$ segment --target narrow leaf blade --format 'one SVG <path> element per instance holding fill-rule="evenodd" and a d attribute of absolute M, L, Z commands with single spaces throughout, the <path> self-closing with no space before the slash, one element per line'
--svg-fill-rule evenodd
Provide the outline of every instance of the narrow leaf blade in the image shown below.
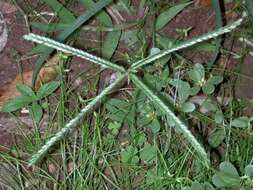
<path fill-rule="evenodd" d="M 168 23 L 179 13 L 187 6 L 191 4 L 193 2 L 189 2 L 185 3 L 179 4 L 170 8 L 163 12 L 157 17 L 156 24 L 156 30 L 160 30 L 161 29 Z"/>
<path fill-rule="evenodd" d="M 99 11 L 112 2 L 112 0 L 100 0 L 89 9 L 83 14 L 76 19 L 70 26 L 58 35 L 56 39 L 61 42 L 65 41 L 71 34 L 75 31 L 84 23 L 89 20 L 92 16 L 96 15 Z M 34 87 L 37 77 L 37 76 L 45 61 L 54 50 L 55 49 L 49 48 L 40 56 L 40 57 L 36 62 L 33 71 L 32 83 Z"/>
<path fill-rule="evenodd" d="M 105 41 L 102 46 L 102 57 L 108 60 L 110 60 L 114 53 L 118 45 L 121 35 L 121 31 L 111 31 L 113 32 L 109 32 L 106 37 Z"/>

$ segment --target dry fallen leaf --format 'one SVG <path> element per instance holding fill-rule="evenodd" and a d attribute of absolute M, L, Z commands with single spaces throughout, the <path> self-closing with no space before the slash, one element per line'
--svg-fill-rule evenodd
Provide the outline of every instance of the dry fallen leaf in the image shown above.
<path fill-rule="evenodd" d="M 16 97 L 17 96 L 21 95 L 20 94 L 16 89 L 16 85 L 20 83 L 32 86 L 32 82 L 31 84 L 32 78 L 32 71 L 27 71 L 20 74 L 18 74 L 14 80 L 8 84 L 3 87 L 0 91 L 0 107 L 7 101 Z M 59 56 L 57 54 L 51 58 L 40 71 L 39 76 L 36 82 L 35 86 L 35 90 L 38 90 L 41 85 L 55 79 L 58 75 L 59 68 L 58 64 L 59 60 Z"/>
<path fill-rule="evenodd" d="M 52 80 L 53 80 L 58 76 L 59 70 L 59 64 L 58 66 L 60 56 L 57 54 L 50 59 L 40 71 L 38 78 L 35 84 L 35 90 L 38 90 L 42 83 L 43 84 L 47 83 Z"/>

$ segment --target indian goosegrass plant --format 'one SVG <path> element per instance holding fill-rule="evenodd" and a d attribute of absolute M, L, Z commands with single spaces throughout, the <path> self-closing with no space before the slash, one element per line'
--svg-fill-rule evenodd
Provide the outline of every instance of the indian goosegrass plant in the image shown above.
<path fill-rule="evenodd" d="M 41 44 L 68 54 L 69 54 L 88 60 L 91 62 L 101 66 L 101 67 L 110 69 L 117 72 L 117 79 L 116 79 L 98 95 L 92 100 L 71 120 L 58 132 L 43 145 L 32 157 L 29 162 L 29 165 L 33 165 L 42 159 L 47 154 L 51 147 L 63 139 L 67 138 L 69 133 L 71 133 L 78 125 L 82 120 L 87 113 L 94 109 L 96 105 L 102 101 L 104 97 L 110 93 L 112 89 L 120 85 L 122 81 L 126 79 L 130 81 L 148 97 L 150 101 L 156 105 L 167 117 L 174 121 L 176 127 L 195 150 L 205 165 L 209 167 L 210 163 L 209 158 L 206 152 L 202 146 L 191 133 L 186 124 L 181 118 L 176 115 L 170 105 L 161 97 L 160 98 L 159 92 L 156 91 L 144 82 L 138 74 L 146 65 L 151 64 L 167 55 L 185 48 L 187 48 L 196 44 L 216 37 L 225 33 L 227 33 L 239 26 L 243 20 L 242 18 L 224 27 L 219 28 L 219 29 L 175 45 L 170 48 L 165 49 L 138 61 L 131 63 L 129 68 L 126 68 L 83 51 L 69 46 L 49 38 L 37 35 L 32 33 L 24 36 L 25 39 L 31 41 Z"/>

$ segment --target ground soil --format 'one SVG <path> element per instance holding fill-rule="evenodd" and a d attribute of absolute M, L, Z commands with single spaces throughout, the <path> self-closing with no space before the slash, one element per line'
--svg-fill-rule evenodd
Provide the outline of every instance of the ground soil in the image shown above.
<path fill-rule="evenodd" d="M 35 62 L 36 58 L 26 59 L 27 56 L 30 50 L 33 46 L 32 43 L 26 41 L 21 37 L 29 32 L 23 16 L 18 9 L 16 11 L 9 13 L 5 13 L 4 16 L 6 20 L 9 33 L 8 43 L 4 50 L 0 54 L 0 58 L 1 62 L 0 67 L 0 87 L 2 87 L 9 83 L 15 78 L 19 71 L 19 65 L 21 65 L 24 71 L 31 70 Z M 214 13 L 210 7 L 192 7 L 186 9 L 172 21 L 170 25 L 166 27 L 162 32 L 164 35 L 171 36 L 177 36 L 176 28 L 184 28 L 193 27 L 189 34 L 189 38 L 208 32 L 215 28 L 215 20 Z M 16 137 L 15 129 L 17 121 L 10 115 L 0 113 L 0 145 L 8 146 L 9 147 L 15 143 Z M 243 79 L 242 81 L 242 85 L 238 92 L 238 96 L 249 98 L 249 99 L 253 98 L 253 87 L 249 80 Z M 201 63 L 206 62 L 212 58 L 211 54 L 200 52 L 201 53 L 186 52 L 186 56 L 194 62 L 199 62 Z M 245 61 L 243 68 L 244 74 L 250 76 L 253 72 L 252 57 L 248 56 Z M 87 67 L 81 59 L 74 59 L 75 66 L 71 66 L 73 69 L 73 74 Z M 31 127 L 32 123 L 26 115 L 20 115 L 21 119 Z M 227 20 L 234 20 L 236 16 L 227 14 Z M 231 59 L 229 64 L 236 64 L 236 60 Z M 242 47 L 239 42 L 238 45 L 235 49 L 239 49 Z M 92 35 L 88 38 L 96 38 L 96 35 Z M 229 5 L 228 10 L 233 5 Z"/>

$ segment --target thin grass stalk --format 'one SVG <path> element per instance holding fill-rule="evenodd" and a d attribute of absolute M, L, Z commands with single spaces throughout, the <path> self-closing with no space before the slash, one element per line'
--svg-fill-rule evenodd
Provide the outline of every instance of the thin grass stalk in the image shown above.
<path fill-rule="evenodd" d="M 223 34 L 227 33 L 231 31 L 237 27 L 242 23 L 243 19 L 244 18 L 242 18 L 224 27 L 222 27 L 214 31 L 208 33 L 186 41 L 181 43 L 181 44 L 176 45 L 173 47 L 172 48 L 163 50 L 156 54 L 148 57 L 144 59 L 138 61 L 132 64 L 130 69 L 133 70 L 135 70 L 156 60 L 161 58 L 166 55 L 179 50 L 182 49 L 189 47 L 201 42 L 211 39 Z"/>
<path fill-rule="evenodd" d="M 97 96 L 85 107 L 82 109 L 78 115 L 67 123 L 64 128 L 63 128 L 58 132 L 51 138 L 47 141 L 45 145 L 43 145 L 37 153 L 33 155 L 31 159 L 29 160 L 28 165 L 30 166 L 36 163 L 44 157 L 51 147 L 64 138 L 68 134 L 76 128 L 80 122 L 88 112 L 92 110 L 105 96 L 123 80 L 126 76 L 126 74 L 122 74 L 111 84 L 107 87 Z"/>
<path fill-rule="evenodd" d="M 87 60 L 91 62 L 95 63 L 105 68 L 109 68 L 116 71 L 121 72 L 125 72 L 125 69 L 121 66 L 115 64 L 111 62 L 83 51 L 64 44 L 56 41 L 49 38 L 38 35 L 31 33 L 27 35 L 24 35 L 24 39 L 31 41 L 48 46 L 49 47 L 56 49 L 65 53 L 68 53 Z"/>
<path fill-rule="evenodd" d="M 147 97 L 157 105 L 163 111 L 170 117 L 172 118 L 181 131 L 184 136 L 190 143 L 203 159 L 205 164 L 205 165 L 209 166 L 209 160 L 206 152 L 204 149 L 192 134 L 189 130 L 188 128 L 183 121 L 180 120 L 169 107 L 170 106 L 167 106 L 165 102 L 154 93 L 156 92 L 154 92 L 135 75 L 134 74 L 130 74 L 130 77 L 133 83 L 141 90 L 145 93 Z"/>

